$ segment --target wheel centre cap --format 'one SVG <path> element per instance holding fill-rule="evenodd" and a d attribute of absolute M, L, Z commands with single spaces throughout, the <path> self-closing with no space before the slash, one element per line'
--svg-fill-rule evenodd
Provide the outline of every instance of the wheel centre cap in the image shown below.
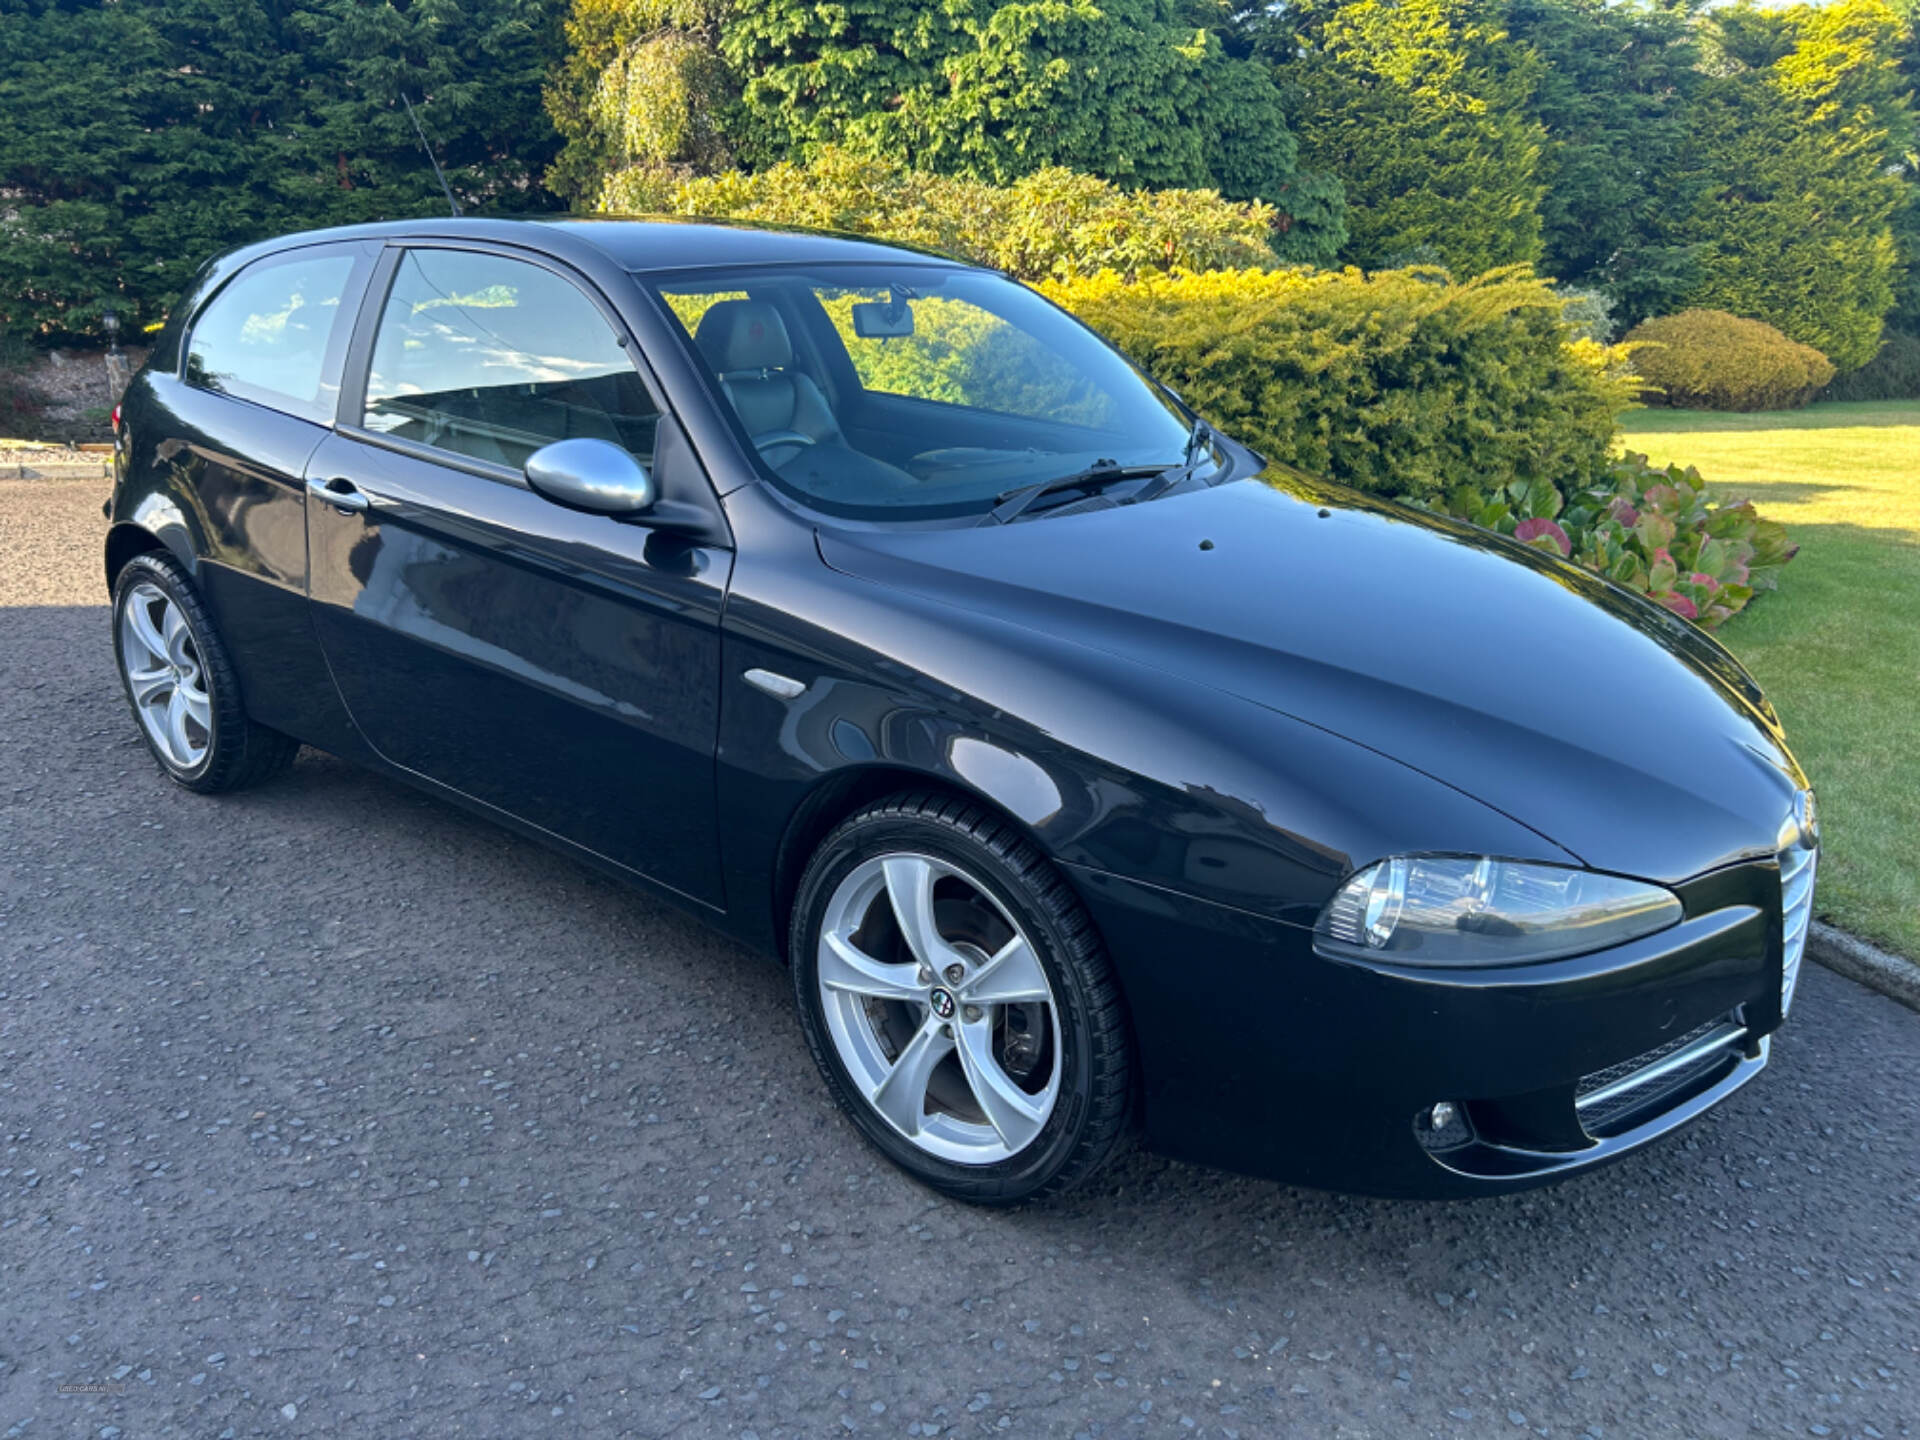
<path fill-rule="evenodd" d="M 957 1006 L 953 993 L 942 987 L 935 987 L 929 993 L 929 1004 L 935 1016 L 944 1021 L 949 1020 L 954 1016 Z"/>

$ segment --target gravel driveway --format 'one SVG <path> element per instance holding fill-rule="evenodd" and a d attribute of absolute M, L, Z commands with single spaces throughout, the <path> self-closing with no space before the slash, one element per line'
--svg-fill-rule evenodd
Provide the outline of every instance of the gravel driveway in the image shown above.
<path fill-rule="evenodd" d="M 100 485 L 0 481 L 0 1436 L 907 1435 L 1913 1435 L 1920 1427 L 1920 1017 L 1811 965 L 1770 1073 L 1681 1138 L 1553 1191 L 1451 1206 L 1336 1198 L 1131 1155 L 1067 1202 L 994 1215 L 935 1200 L 877 1160 L 836 1113 L 806 1054 L 781 972 L 668 910 L 447 806 L 313 753 L 267 790 L 210 802 L 167 785 L 141 747 L 114 678 L 98 563 Z M 1273 1095 L 1275 1124 L 1314 1095 Z"/>

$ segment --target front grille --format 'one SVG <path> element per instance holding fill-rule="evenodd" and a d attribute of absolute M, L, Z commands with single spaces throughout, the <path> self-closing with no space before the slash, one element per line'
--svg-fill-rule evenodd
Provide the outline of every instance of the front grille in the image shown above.
<path fill-rule="evenodd" d="M 1617 1128 L 1620 1121 L 1650 1107 L 1721 1066 L 1746 1038 L 1746 1028 L 1736 1012 L 1710 1021 L 1633 1058 L 1585 1076 L 1576 1087 L 1575 1106 L 1582 1128 L 1599 1137 Z"/>
<path fill-rule="evenodd" d="M 1818 851 L 1796 845 L 1779 855 L 1782 892 L 1782 977 L 1781 1010 L 1783 1018 L 1790 1009 L 1803 957 L 1813 909 L 1813 894 Z"/>

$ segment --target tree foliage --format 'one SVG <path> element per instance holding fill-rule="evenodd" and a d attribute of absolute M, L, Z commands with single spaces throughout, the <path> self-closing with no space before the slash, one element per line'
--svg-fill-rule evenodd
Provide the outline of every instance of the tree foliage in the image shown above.
<path fill-rule="evenodd" d="M 287 21 L 298 41 L 291 58 L 300 79 L 293 118 L 295 152 L 307 183 L 331 189 L 329 222 L 440 208 L 443 201 L 400 97 L 410 99 L 462 206 L 499 212 L 550 206 L 538 178 L 552 157 L 555 139 L 542 107 L 541 83 L 560 52 L 560 13 L 553 0 L 294 0 Z"/>
<path fill-rule="evenodd" d="M 1266 44 L 1292 78 L 1304 161 L 1345 184 L 1349 206 L 1347 260 L 1373 268 L 1413 255 L 1432 254 L 1462 275 L 1541 258 L 1544 130 L 1529 110 L 1542 70 L 1531 48 L 1509 41 L 1495 0 L 1306 0 L 1287 9 Z"/>
<path fill-rule="evenodd" d="M 624 209 L 723 203 L 746 213 L 833 213 L 848 225 L 853 194 L 926 216 L 978 184 L 995 196 L 1044 175 L 1015 208 L 982 209 L 961 248 L 1031 253 L 1038 272 L 1094 250 L 1090 216 L 1118 217 L 1110 249 L 1126 267 L 1170 234 L 1175 250 L 1215 244 L 1213 200 L 1263 201 L 1261 255 L 1295 263 L 1438 264 L 1463 277 L 1516 261 L 1604 297 L 1622 325 L 1696 305 L 1764 320 L 1850 369 L 1872 357 L 1886 325 L 1920 334 L 1920 159 L 1911 96 L 1920 79 L 1920 0 L 1845 0 L 1775 9 L 1684 0 L 907 0 L 0 0 L 0 328 L 50 338 L 84 334 L 107 302 L 139 321 L 155 317 L 206 253 L 271 232 L 437 210 L 444 204 L 401 102 L 411 97 L 464 205 L 500 213 L 555 204 Z M 987 213 L 1021 233 L 988 243 L 979 231 Z M 809 200 L 793 187 L 826 176 L 837 189 Z M 1175 197 L 1122 204 L 1134 191 Z"/>
<path fill-rule="evenodd" d="M 114 305 L 137 324 L 161 315 L 192 271 L 209 254 L 261 236 L 329 224 L 441 210 L 445 205 L 400 100 L 411 97 L 463 203 L 496 211 L 547 205 L 537 177 L 554 153 L 554 137 L 540 106 L 540 80 L 560 49 L 559 14 L 554 0 L 323 0 L 0 0 L 0 197 L 0 327 L 56 339 L 88 332 L 102 307 Z"/>
<path fill-rule="evenodd" d="M 1902 201 L 1892 221 L 1896 248 L 1904 272 L 1897 281 L 1894 308 L 1888 318 L 1889 326 L 1906 332 L 1909 337 L 1920 335 L 1920 139 L 1910 134 L 1904 149 L 1896 145 L 1893 169 L 1903 183 Z M 1920 106 L 1920 0 L 1893 0 L 1893 6 L 1903 28 L 1897 39 L 1896 54 L 1902 85 Z"/>
<path fill-rule="evenodd" d="M 1824 401 L 1920 400 L 1920 336 L 1889 325 L 1883 333 L 1879 350 L 1865 366 L 1839 377 L 1818 397 Z"/>
<path fill-rule="evenodd" d="M 1884 318 L 1893 307 L 1900 266 L 1892 223 L 1908 198 L 1894 162 L 1912 140 L 1911 105 L 1892 50 L 1901 24 L 1883 0 L 1839 0 L 1832 5 L 1767 11 L 1746 4 L 1714 11 L 1705 23 L 1712 67 L 1693 109 L 1689 146 L 1699 196 L 1681 224 L 1703 247 L 1700 278 L 1685 297 L 1690 304 L 1766 321 L 1794 339 L 1816 347 L 1844 371 L 1867 363 L 1877 348 Z"/>
<path fill-rule="evenodd" d="M 1701 246 L 1670 222 L 1692 210 L 1698 181 L 1685 170 L 1690 109 L 1701 78 L 1693 29 L 1698 0 L 1511 0 L 1506 19 L 1514 42 L 1530 46 L 1541 61 L 1530 110 L 1545 132 L 1542 160 L 1543 269 L 1562 280 L 1606 290 L 1623 325 L 1671 309 L 1700 278 Z"/>
<path fill-rule="evenodd" d="M 546 178 L 550 188 L 580 204 L 593 204 L 612 178 L 624 175 L 623 186 L 664 186 L 685 175 L 715 171 L 731 161 L 737 85 L 733 71 L 719 51 L 721 27 L 731 8 L 729 0 L 574 0 L 566 26 L 568 56 L 555 68 L 547 90 L 547 108 L 566 145 Z"/>
<path fill-rule="evenodd" d="M 1295 144 L 1272 73 L 1255 60 L 1228 53 L 1217 34 L 1170 0 L 951 0 L 933 7 L 914 0 L 870 0 L 854 6 L 817 4 L 812 0 L 763 0 L 733 8 L 719 46 L 741 78 L 743 154 L 752 165 L 808 159 L 828 143 L 923 170 L 1006 184 L 1042 168 L 1063 167 L 1132 187 L 1214 188 L 1234 199 L 1263 199 L 1283 215 L 1280 244 L 1297 259 L 1329 258 L 1343 237 L 1339 186 L 1297 170 Z"/>

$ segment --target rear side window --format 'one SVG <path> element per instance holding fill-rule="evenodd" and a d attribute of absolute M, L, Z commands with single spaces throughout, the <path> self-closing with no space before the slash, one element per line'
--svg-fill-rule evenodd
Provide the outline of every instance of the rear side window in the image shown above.
<path fill-rule="evenodd" d="M 363 263 L 365 253 L 357 247 L 328 246 L 306 248 L 256 261 L 225 286 L 195 320 L 189 337 L 185 376 L 190 384 L 326 423 L 334 418 L 340 363 L 351 325 L 346 298 L 357 293 L 356 267 Z"/>
<path fill-rule="evenodd" d="M 532 452 L 553 441 L 599 437 L 650 462 L 659 412 L 601 310 L 576 285 L 539 265 L 482 252 L 412 249 L 400 261 L 380 320 L 368 378 L 363 420 L 364 428 L 519 470 Z"/>

